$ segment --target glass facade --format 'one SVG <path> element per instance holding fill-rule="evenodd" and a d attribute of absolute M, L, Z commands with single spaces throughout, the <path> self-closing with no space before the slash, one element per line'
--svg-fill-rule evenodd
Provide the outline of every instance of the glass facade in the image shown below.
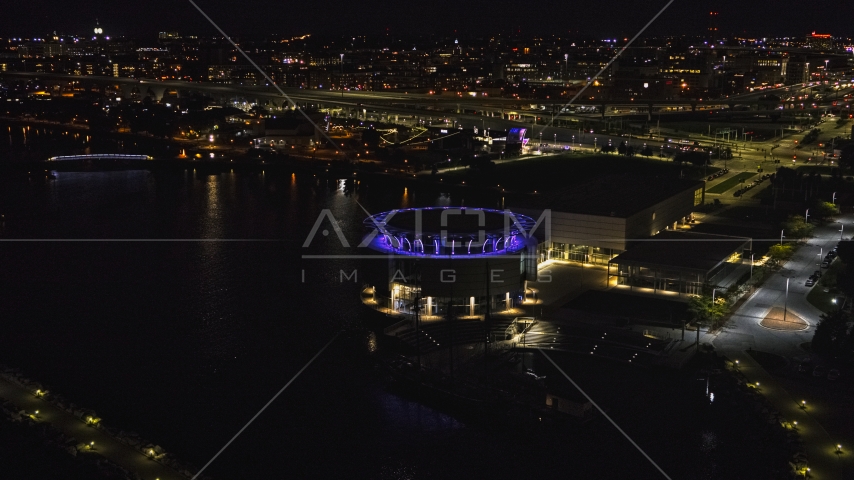
<path fill-rule="evenodd" d="M 641 266 L 613 264 L 610 270 L 611 275 L 616 277 L 616 285 L 651 289 L 655 291 L 694 295 L 698 295 L 702 293 L 704 282 L 703 276 L 697 273 L 692 273 L 650 268 Z"/>
<path fill-rule="evenodd" d="M 609 261 L 621 252 L 615 249 L 596 247 L 586 245 L 570 244 L 554 242 L 550 245 L 547 243 L 538 244 L 537 251 L 538 261 L 541 263 L 550 260 L 581 262 L 598 265 L 607 265 Z"/>
<path fill-rule="evenodd" d="M 691 295 L 701 295 L 705 285 L 718 285 L 738 268 L 742 263 L 743 256 L 741 250 L 731 254 L 727 259 L 711 270 L 703 274 L 696 272 L 667 270 L 667 267 L 653 267 L 619 264 L 615 263 L 610 267 L 609 274 L 616 277 L 616 284 L 625 286 L 651 289 L 657 292 L 670 292 Z"/>
<path fill-rule="evenodd" d="M 386 308 L 397 313 L 412 315 L 416 314 L 416 308 L 421 316 L 433 316 L 446 317 L 450 310 L 455 317 L 481 316 L 485 314 L 488 300 L 491 311 L 497 313 L 514 307 L 522 303 L 521 292 L 501 292 L 490 296 L 460 297 L 424 297 L 418 300 L 421 292 L 420 288 L 401 283 L 393 283 L 390 298 L 377 294 L 373 295 L 377 306 Z"/>

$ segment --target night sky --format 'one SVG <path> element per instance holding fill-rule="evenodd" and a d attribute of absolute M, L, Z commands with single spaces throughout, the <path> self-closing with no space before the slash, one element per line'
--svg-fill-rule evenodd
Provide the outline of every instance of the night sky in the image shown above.
<path fill-rule="evenodd" d="M 561 0 L 519 1 L 437 0 L 429 2 L 378 0 L 340 1 L 247 0 L 243 1 L 198 0 L 199 5 L 231 35 L 277 33 L 286 34 L 315 33 L 338 33 L 376 35 L 387 31 L 394 36 L 412 33 L 469 34 L 510 32 L 513 28 L 532 34 L 578 32 L 599 37 L 632 36 L 668 0 Z M 96 17 L 108 34 L 153 38 L 157 31 L 169 30 L 202 35 L 216 33 L 186 0 L 96 0 L 80 1 L 54 0 L 27 2 L 20 1 L 4 2 L 0 22 L 0 37 L 44 35 L 52 31 L 71 34 L 90 32 Z M 803 35 L 814 30 L 844 37 L 854 36 L 854 2 L 835 0 L 676 0 L 649 30 L 649 34 L 702 34 L 708 25 L 708 12 L 713 9 L 720 12 L 718 24 L 722 34 L 773 35 Z"/>

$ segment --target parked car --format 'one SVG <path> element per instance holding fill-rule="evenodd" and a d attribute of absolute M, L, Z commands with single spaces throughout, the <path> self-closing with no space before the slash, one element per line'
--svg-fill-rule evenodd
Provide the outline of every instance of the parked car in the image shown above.
<path fill-rule="evenodd" d="M 821 268 L 828 268 L 830 264 L 830 262 L 828 260 L 824 260 L 821 265 Z"/>
<path fill-rule="evenodd" d="M 827 376 L 828 380 L 836 380 L 840 377 L 840 373 L 838 369 L 830 369 Z"/>
<path fill-rule="evenodd" d="M 821 270 L 816 270 L 815 272 L 814 270 L 813 276 L 820 278 L 822 275 Z"/>
<path fill-rule="evenodd" d="M 808 373 L 811 366 L 807 363 L 800 363 L 797 367 L 797 371 L 800 373 Z"/>
<path fill-rule="evenodd" d="M 811 277 L 806 280 L 805 286 L 810 287 L 815 285 L 815 279 Z"/>
<path fill-rule="evenodd" d="M 828 372 L 828 370 L 826 366 L 819 365 L 814 368 L 812 374 L 813 377 L 819 377 L 819 378 L 827 376 Z"/>

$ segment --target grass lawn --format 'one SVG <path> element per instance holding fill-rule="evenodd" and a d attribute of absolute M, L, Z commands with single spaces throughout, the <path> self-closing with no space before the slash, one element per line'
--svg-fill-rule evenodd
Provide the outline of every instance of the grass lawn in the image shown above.
<path fill-rule="evenodd" d="M 734 187 L 738 184 L 758 174 L 756 173 L 746 172 L 742 172 L 706 190 L 707 193 L 718 194 L 723 193 L 730 189 Z"/>
<path fill-rule="evenodd" d="M 746 352 L 764 368 L 770 370 L 775 370 L 786 366 L 788 362 L 785 358 L 775 354 L 754 350 L 750 350 Z"/>

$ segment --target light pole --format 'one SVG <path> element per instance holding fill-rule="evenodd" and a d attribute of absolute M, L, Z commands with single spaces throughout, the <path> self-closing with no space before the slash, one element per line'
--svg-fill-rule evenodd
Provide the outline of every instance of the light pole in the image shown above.
<path fill-rule="evenodd" d="M 835 202 L 836 192 L 833 192 L 832 198 L 832 202 L 835 206 Z"/>
<path fill-rule="evenodd" d="M 783 235 L 784 231 L 785 230 L 781 230 L 780 243 L 781 247 L 783 243 L 784 233 Z"/>
<path fill-rule="evenodd" d="M 542 141 L 542 130 L 539 134 L 539 141 L 538 148 L 538 152 L 541 151 Z"/>
<path fill-rule="evenodd" d="M 567 79 L 568 77 L 568 53 L 566 53 L 564 54 L 565 62 L 565 66 L 564 79 Z"/>
<path fill-rule="evenodd" d="M 340 53 L 340 67 L 341 75 L 340 84 L 342 97 L 343 99 L 344 93 L 344 87 L 343 80 L 344 82 L 343 71 L 343 63 L 344 53 Z"/>
<path fill-rule="evenodd" d="M 844 225 L 841 221 L 840 223 L 839 221 L 841 229 L 840 230 L 840 241 L 844 240 L 843 239 Z"/>
<path fill-rule="evenodd" d="M 784 303 L 784 316 L 783 321 L 786 322 L 787 314 L 787 303 L 789 287 L 789 280 L 790 280 L 787 276 L 786 281 L 786 289 Z"/>
<path fill-rule="evenodd" d="M 809 211 L 809 209 L 806 209 L 805 216 L 805 223 L 808 223 Z"/>
<path fill-rule="evenodd" d="M 751 253 L 751 259 L 750 272 L 750 276 L 752 279 L 752 275 L 754 263 L 754 255 L 755 254 Z"/>

